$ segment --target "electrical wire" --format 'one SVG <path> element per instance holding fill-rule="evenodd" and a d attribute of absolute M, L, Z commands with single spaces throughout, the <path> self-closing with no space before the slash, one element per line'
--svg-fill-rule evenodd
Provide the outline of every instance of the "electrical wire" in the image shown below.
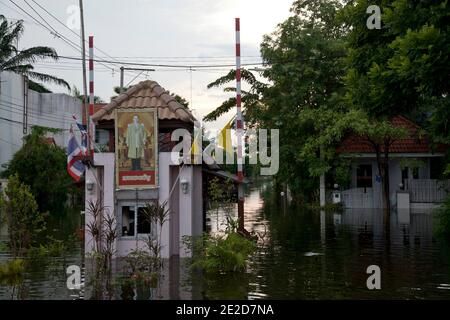
<path fill-rule="evenodd" d="M 0 141 L 2 141 L 11 145 L 15 146 L 22 147 L 22 146 L 9 141 L 5 140 L 1 138 L 0 137 Z"/>

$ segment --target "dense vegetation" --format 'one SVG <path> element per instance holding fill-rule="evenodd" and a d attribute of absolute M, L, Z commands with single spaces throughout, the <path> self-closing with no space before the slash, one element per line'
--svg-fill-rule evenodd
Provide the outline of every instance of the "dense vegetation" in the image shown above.
<path fill-rule="evenodd" d="M 30 134 L 25 137 L 23 147 L 17 151 L 2 173 L 2 177 L 8 177 L 16 174 L 21 182 L 29 186 L 31 192 L 34 196 L 41 212 L 48 212 L 53 215 L 60 215 L 64 212 L 68 195 L 73 188 L 72 181 L 66 170 L 67 155 L 64 149 L 53 144 L 46 138 L 46 134 L 50 131 L 54 133 L 58 130 L 34 126 Z"/>
<path fill-rule="evenodd" d="M 243 93 L 243 104 L 246 122 L 257 128 L 280 129 L 280 169 L 275 179 L 280 183 L 288 184 L 298 202 L 317 201 L 319 176 L 326 173 L 328 188 L 332 188 L 334 183 L 345 184 L 348 164 L 336 155 L 336 148 L 347 134 L 354 132 L 367 138 L 377 156 L 378 172 L 383 183 L 385 205 L 389 207 L 389 169 L 387 165 L 392 142 L 405 136 L 406 132 L 394 127 L 390 121 L 393 116 L 403 115 L 418 123 L 431 138 L 433 146 L 439 143 L 450 143 L 449 61 L 450 57 L 450 7 L 447 0 L 431 1 L 383 0 L 374 1 L 298 0 L 293 3 L 290 17 L 278 25 L 274 32 L 265 36 L 261 46 L 261 54 L 266 65 L 261 81 L 248 70 L 243 71 L 243 80 L 251 88 Z M 381 29 L 368 29 L 366 23 L 370 15 L 366 13 L 368 5 L 378 5 L 381 9 Z M 212 121 L 227 111 L 235 104 L 231 98 L 204 118 Z M 233 79 L 231 73 L 213 82 L 210 86 L 222 85 Z M 450 163 L 446 172 L 450 174 Z"/>

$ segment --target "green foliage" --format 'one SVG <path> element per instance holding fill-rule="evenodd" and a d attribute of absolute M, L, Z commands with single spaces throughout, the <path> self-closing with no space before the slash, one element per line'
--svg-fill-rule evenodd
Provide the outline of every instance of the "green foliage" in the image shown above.
<path fill-rule="evenodd" d="M 0 15 L 0 71 L 10 71 L 28 76 L 30 78 L 39 81 L 51 83 L 64 86 L 70 90 L 70 86 L 65 80 L 46 74 L 35 72 L 33 64 L 40 60 L 48 58 L 54 60 L 58 60 L 58 56 L 55 50 L 49 47 L 39 46 L 26 49 L 18 49 L 16 45 L 23 34 L 24 30 L 23 21 L 19 20 L 14 23 L 9 23 L 3 15 Z M 34 90 L 36 88 L 40 91 L 48 90 L 41 85 L 31 81 Z"/>
<path fill-rule="evenodd" d="M 437 209 L 437 223 L 435 226 L 435 231 L 438 236 L 445 240 L 445 241 L 450 243 L 450 195 L 445 201 L 441 208 Z"/>
<path fill-rule="evenodd" d="M 66 170 L 67 162 L 67 158 L 65 150 L 57 146 L 50 144 L 46 141 L 45 134 L 48 132 L 56 133 L 60 131 L 54 129 L 34 126 L 31 133 L 24 138 L 24 146 L 16 152 L 2 175 L 6 177 L 17 174 L 21 182 L 29 186 L 31 191 L 34 195 L 39 206 L 41 212 L 49 211 L 51 215 L 64 213 L 65 205 L 69 191 L 72 187 L 72 181 Z"/>
<path fill-rule="evenodd" d="M 219 216 L 220 210 L 223 210 L 229 220 L 234 204 L 234 186 L 233 181 L 229 179 L 223 180 L 215 177 L 208 181 L 207 190 L 209 210 L 208 213 L 216 215 L 216 224 L 217 231 L 219 228 Z"/>
<path fill-rule="evenodd" d="M 261 94 L 266 85 L 257 80 L 256 76 L 250 71 L 242 67 L 241 72 L 241 77 L 242 81 L 250 86 L 249 91 L 241 90 L 241 97 L 243 112 L 247 125 L 258 123 L 258 115 L 264 107 L 261 101 Z M 223 102 L 221 105 L 204 117 L 204 121 L 213 121 L 222 115 L 226 113 L 236 106 L 236 97 L 233 96 Z M 236 70 L 231 70 L 225 75 L 208 84 L 207 88 L 209 89 L 223 86 L 229 83 L 233 83 L 235 80 Z M 235 92 L 235 87 L 226 87 L 222 90 L 225 92 Z"/>
<path fill-rule="evenodd" d="M 74 86 L 72 90 L 72 96 L 78 99 L 83 103 L 89 103 L 89 96 L 86 102 L 84 101 L 85 99 L 85 97 L 83 93 L 75 86 Z M 100 98 L 102 97 L 96 96 L 94 94 L 94 104 L 95 104 L 103 103 L 104 101 Z M 116 88 L 118 88 L 117 86 Z"/>
<path fill-rule="evenodd" d="M 37 204 L 28 186 L 20 182 L 17 175 L 14 175 L 9 178 L 5 193 L 5 197 L 0 197 L 0 209 L 5 213 L 8 227 L 9 245 L 14 256 L 22 255 L 25 250 L 29 248 L 36 243 L 41 232 L 45 230 L 45 226 L 44 215 L 39 212 Z"/>
<path fill-rule="evenodd" d="M 0 253 L 8 251 L 9 247 L 8 246 L 5 242 L 0 242 Z"/>
<path fill-rule="evenodd" d="M 234 189 L 233 183 L 231 179 L 227 179 L 225 180 L 215 177 L 208 181 L 208 202 L 210 206 L 210 209 L 214 211 L 218 210 L 222 208 L 227 211 L 229 211 L 234 202 L 232 197 Z"/>
<path fill-rule="evenodd" d="M 25 269 L 25 261 L 21 259 L 14 259 L 7 262 L 3 264 L 0 264 L 0 284 L 13 285 L 21 283 Z"/>
<path fill-rule="evenodd" d="M 330 169 L 330 162 L 334 157 L 334 145 L 345 132 L 348 121 L 340 118 L 345 115 L 346 107 L 340 95 L 344 91 L 345 59 L 347 54 L 345 46 L 345 29 L 341 27 L 337 20 L 337 14 L 341 7 L 340 1 L 295 1 L 291 9 L 293 15 L 279 25 L 274 33 L 265 36 L 261 46 L 261 54 L 268 67 L 262 74 L 273 84 L 263 90 L 263 102 L 266 107 L 260 116 L 261 127 L 280 129 L 280 166 L 277 178 L 279 182 L 288 184 L 296 200 L 309 202 L 314 199 L 319 180 L 313 178 Z M 323 136 L 323 132 L 329 125 L 334 125 L 327 137 Z M 320 147 L 325 158 L 320 159 L 319 154 Z M 322 139 L 319 145 L 318 138 Z M 322 143 L 325 139 L 327 144 Z"/>
<path fill-rule="evenodd" d="M 206 236 L 201 239 L 201 243 L 199 239 L 193 240 L 188 246 L 194 253 L 192 265 L 193 268 L 200 268 L 208 273 L 225 272 L 241 272 L 246 270 L 246 262 L 250 255 L 256 251 L 256 244 L 252 241 L 247 239 L 236 233 L 230 233 L 224 236 Z M 189 241 L 185 241 L 186 245 Z"/>
<path fill-rule="evenodd" d="M 151 202 L 147 203 L 143 211 L 144 217 L 151 226 L 159 226 L 159 234 L 157 228 L 154 232 L 154 239 L 151 234 L 148 237 L 146 243 L 148 249 L 153 255 L 155 261 L 155 268 L 157 265 L 161 266 L 162 260 L 161 261 L 162 235 L 162 227 L 168 220 L 170 212 L 166 201 L 161 204 L 158 202 Z"/>
<path fill-rule="evenodd" d="M 41 259 L 51 257 L 59 257 L 63 255 L 67 251 L 68 247 L 66 243 L 62 240 L 52 239 L 47 243 L 42 243 L 37 246 L 34 246 L 29 249 L 27 253 L 28 257 L 35 259 Z"/>
<path fill-rule="evenodd" d="M 449 113 L 450 49 L 448 45 L 450 38 L 448 19 L 450 8 L 447 0 L 429 1 L 388 0 L 378 1 L 382 9 L 382 21 L 384 25 L 381 30 L 369 30 L 365 25 L 367 1 L 359 0 L 346 6 L 341 15 L 346 24 L 350 26 L 348 38 L 349 49 L 348 70 L 346 80 L 349 89 L 347 97 L 352 105 L 357 105 L 368 111 L 370 116 L 378 118 L 402 114 L 426 123 L 433 134 L 440 141 L 449 141 Z"/>

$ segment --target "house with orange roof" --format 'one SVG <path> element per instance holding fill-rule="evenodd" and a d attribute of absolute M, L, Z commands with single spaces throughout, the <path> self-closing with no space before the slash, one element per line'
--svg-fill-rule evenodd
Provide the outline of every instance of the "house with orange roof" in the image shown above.
<path fill-rule="evenodd" d="M 405 138 L 392 141 L 389 147 L 389 182 L 391 207 L 418 210 L 426 210 L 437 206 L 444 200 L 450 189 L 450 181 L 441 179 L 443 159 L 449 147 L 441 144 L 432 144 L 429 138 L 417 124 L 403 116 L 396 116 L 391 121 L 394 127 L 405 128 L 408 134 Z M 346 208 L 382 208 L 382 188 L 381 177 L 378 170 L 375 151 L 371 142 L 365 137 L 352 133 L 346 137 L 337 149 L 337 153 L 342 157 L 351 160 L 350 174 L 351 178 L 348 186 L 340 186 L 341 192 L 341 200 Z M 380 152 L 384 153 L 383 147 Z"/>

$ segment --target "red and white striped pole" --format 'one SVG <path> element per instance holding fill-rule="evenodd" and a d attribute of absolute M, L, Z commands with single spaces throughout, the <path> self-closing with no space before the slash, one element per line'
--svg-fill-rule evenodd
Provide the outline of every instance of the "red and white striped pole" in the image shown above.
<path fill-rule="evenodd" d="M 89 135 L 88 144 L 91 155 L 93 155 L 94 151 L 95 133 L 95 127 L 93 122 L 92 117 L 94 113 L 94 53 L 93 36 L 89 36 L 89 121 L 87 122 L 89 126 L 88 135 Z"/>
<path fill-rule="evenodd" d="M 239 230 L 244 231 L 244 189 L 243 182 L 244 178 L 243 169 L 243 148 L 242 143 L 244 123 L 242 115 L 241 104 L 241 61 L 240 38 L 240 18 L 235 18 L 236 44 L 236 104 L 237 110 L 236 123 L 237 145 L 237 174 L 239 182 L 238 191 L 238 214 Z"/>

